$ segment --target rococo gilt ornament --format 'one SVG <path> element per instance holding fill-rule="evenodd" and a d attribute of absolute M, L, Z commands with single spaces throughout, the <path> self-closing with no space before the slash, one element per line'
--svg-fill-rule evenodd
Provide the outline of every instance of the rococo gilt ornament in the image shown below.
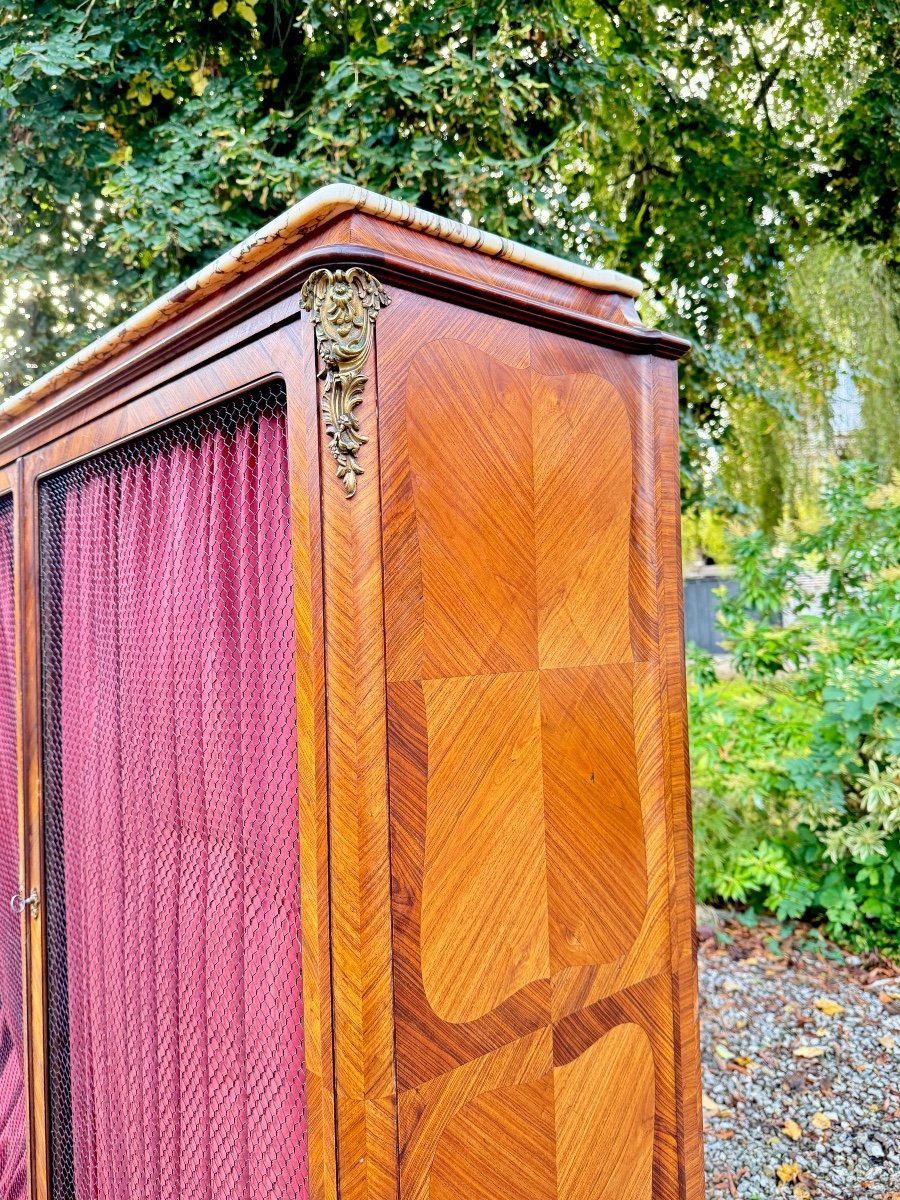
<path fill-rule="evenodd" d="M 359 448 L 368 440 L 360 431 L 354 410 L 361 401 L 366 379 L 362 371 L 371 347 L 375 319 L 380 309 L 391 302 L 379 281 L 362 268 L 352 267 L 345 270 L 320 269 L 312 272 L 300 291 L 301 305 L 311 316 L 315 329 L 318 349 L 325 366 L 320 376 L 325 381 L 322 403 L 322 410 L 331 453 L 337 463 L 337 473 L 349 498 L 355 494 L 357 476 L 364 472 L 357 459 Z"/>

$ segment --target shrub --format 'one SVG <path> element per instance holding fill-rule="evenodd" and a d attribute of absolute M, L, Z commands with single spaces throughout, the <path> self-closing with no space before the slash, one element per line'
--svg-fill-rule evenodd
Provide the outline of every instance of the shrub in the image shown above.
<path fill-rule="evenodd" d="M 831 935 L 858 946 L 900 947 L 900 481 L 878 487 L 873 466 L 843 462 L 826 473 L 821 496 L 822 521 L 813 532 L 794 533 L 776 545 L 759 533 L 737 539 L 733 551 L 738 593 L 723 600 L 720 617 L 737 678 L 719 682 L 702 656 L 691 654 L 689 695 L 694 779 L 698 896 L 768 908 L 781 918 L 823 919 Z"/>

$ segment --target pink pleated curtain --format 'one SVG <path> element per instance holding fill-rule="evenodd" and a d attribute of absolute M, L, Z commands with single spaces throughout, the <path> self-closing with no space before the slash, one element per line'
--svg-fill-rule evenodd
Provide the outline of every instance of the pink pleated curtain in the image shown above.
<path fill-rule="evenodd" d="M 11 496 L 0 498 L 0 1200 L 24 1200 L 26 1185 L 20 918 L 13 915 L 9 907 L 10 898 L 19 891 L 19 848 L 16 735 L 15 615 L 13 576 L 13 509 Z"/>
<path fill-rule="evenodd" d="M 71 1135 L 71 1196 L 78 1200 L 304 1200 L 308 1196 L 301 983 L 294 651 L 289 491 L 284 413 L 256 397 L 219 419 L 208 416 L 95 464 L 64 484 L 59 535 L 61 794 Z"/>

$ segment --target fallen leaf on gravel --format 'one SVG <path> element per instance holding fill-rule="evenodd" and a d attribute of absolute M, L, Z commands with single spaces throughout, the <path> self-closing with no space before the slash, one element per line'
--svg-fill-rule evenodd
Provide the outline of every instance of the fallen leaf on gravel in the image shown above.
<path fill-rule="evenodd" d="M 726 1130 L 715 1131 L 714 1136 L 721 1140 L 729 1140 L 735 1136 L 735 1131 L 732 1129 L 724 1129 Z"/>
<path fill-rule="evenodd" d="M 811 1200 L 811 1193 L 805 1186 L 798 1186 L 794 1188 L 793 1196 L 793 1200 Z"/>
<path fill-rule="evenodd" d="M 802 1127 L 793 1119 L 787 1119 L 782 1127 L 783 1134 L 792 1140 L 797 1141 L 801 1139 L 803 1135 Z"/>
<path fill-rule="evenodd" d="M 710 1097 L 706 1093 L 702 1093 L 702 1107 L 704 1111 L 714 1115 L 718 1114 L 721 1110 L 717 1102 Z"/>
<path fill-rule="evenodd" d="M 726 1046 L 720 1043 L 715 1046 L 715 1052 L 717 1056 L 725 1061 L 730 1061 L 733 1056 Z"/>
<path fill-rule="evenodd" d="M 878 1039 L 879 1044 L 887 1050 L 893 1050 L 896 1044 L 896 1040 L 892 1035 L 888 1034 Z"/>
<path fill-rule="evenodd" d="M 795 1048 L 793 1052 L 795 1057 L 806 1058 L 813 1058 L 821 1056 L 825 1054 L 827 1048 L 823 1046 L 816 1046 L 802 1045 Z"/>
<path fill-rule="evenodd" d="M 734 1064 L 741 1067 L 749 1067 L 753 1065 L 753 1059 L 747 1056 L 738 1056 L 733 1058 Z"/>
<path fill-rule="evenodd" d="M 835 1016 L 845 1012 L 844 1006 L 827 997 L 819 997 L 814 1002 L 814 1006 L 821 1012 L 827 1016 Z"/>
<path fill-rule="evenodd" d="M 825 1113 L 820 1111 L 815 1113 L 812 1117 L 810 1122 L 813 1127 L 820 1131 L 825 1131 L 831 1128 L 831 1119 Z"/>
<path fill-rule="evenodd" d="M 784 1183 L 789 1183 L 798 1179 L 801 1173 L 801 1169 L 797 1163 L 793 1162 L 787 1162 L 780 1165 L 776 1168 L 776 1174 L 780 1181 Z"/>

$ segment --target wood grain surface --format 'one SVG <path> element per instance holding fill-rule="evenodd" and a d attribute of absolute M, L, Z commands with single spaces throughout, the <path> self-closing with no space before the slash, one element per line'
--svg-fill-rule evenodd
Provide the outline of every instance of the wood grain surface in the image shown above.
<path fill-rule="evenodd" d="M 406 1200 L 462 1194 L 563 1197 L 567 1200 L 698 1200 L 700 1158 L 693 1017 L 684 1007 L 693 992 L 690 875 L 685 859 L 686 795 L 681 699 L 677 544 L 672 539 L 672 487 L 677 487 L 670 428 L 675 409 L 674 374 L 655 376 L 656 364 L 397 290 L 377 329 L 395 1029 L 401 1197 Z"/>

